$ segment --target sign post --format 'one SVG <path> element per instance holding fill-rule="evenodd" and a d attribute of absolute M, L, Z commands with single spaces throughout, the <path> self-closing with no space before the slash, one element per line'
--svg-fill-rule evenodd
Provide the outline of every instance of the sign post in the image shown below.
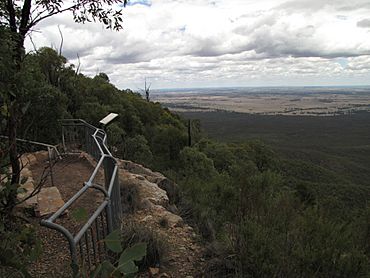
<path fill-rule="evenodd" d="M 116 118 L 119 115 L 115 113 L 111 113 L 109 114 L 101 120 L 99 122 L 103 128 L 104 129 L 106 129 L 104 128 Z"/>

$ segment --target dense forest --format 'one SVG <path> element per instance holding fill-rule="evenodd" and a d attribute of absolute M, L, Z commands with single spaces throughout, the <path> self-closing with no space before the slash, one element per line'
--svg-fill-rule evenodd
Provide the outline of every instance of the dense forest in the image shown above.
<path fill-rule="evenodd" d="M 135 161 L 157 171 L 161 171 L 176 182 L 181 190 L 181 197 L 176 204 L 184 218 L 198 229 L 208 247 L 206 276 L 211 277 L 368 277 L 370 273 L 370 208 L 368 202 L 370 185 L 349 179 L 312 162 L 283 157 L 261 141 L 252 140 L 235 143 L 221 143 L 203 136 L 198 124 L 192 124 L 190 145 L 187 120 L 156 103 L 148 101 L 141 95 L 130 90 L 120 90 L 110 83 L 109 78 L 104 72 L 91 78 L 79 73 L 73 65 L 51 48 L 42 48 L 26 55 L 21 71 L 16 76 L 22 114 L 19 122 L 18 137 L 53 144 L 60 143 L 60 118 L 81 118 L 94 125 L 110 111 L 119 114 L 118 119 L 108 127 L 108 142 L 116 157 Z M 9 65 L 8 45 L 0 38 L 1 71 L 0 90 L 2 98 L 10 89 L 8 84 L 16 84 L 9 78 L 14 78 Z M 6 134 L 7 105 L 1 99 L 2 118 L 0 134 Z M 2 234 L 3 239 L 10 236 Z"/>

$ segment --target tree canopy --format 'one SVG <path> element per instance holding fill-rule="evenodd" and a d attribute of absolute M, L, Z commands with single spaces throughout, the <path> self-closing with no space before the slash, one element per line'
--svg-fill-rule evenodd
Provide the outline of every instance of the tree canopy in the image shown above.
<path fill-rule="evenodd" d="M 16 137 L 17 137 L 17 128 L 21 121 L 23 107 L 20 106 L 23 102 L 24 93 L 27 92 L 27 88 L 22 81 L 22 69 L 25 52 L 24 46 L 26 35 L 28 35 L 39 22 L 58 14 L 66 12 L 71 12 L 75 22 L 82 23 L 94 21 L 100 22 L 109 29 L 119 30 L 123 28 L 122 9 L 127 3 L 127 0 L 75 0 L 71 1 L 53 0 L 27 0 L 19 1 L 7 0 L 0 2 L 0 29 L 6 45 L 7 56 L 6 61 L 8 65 L 6 68 L 2 68 L 1 76 L 5 78 L 4 84 L 6 89 L 2 91 L 1 97 L 2 111 L 6 105 L 8 122 L 7 127 L 7 131 L 9 139 L 9 153 L 12 169 L 12 183 L 17 184 L 19 180 L 20 167 L 17 158 L 18 155 Z M 49 69 L 49 74 L 48 78 L 55 82 L 52 69 Z"/>
<path fill-rule="evenodd" d="M 122 29 L 122 12 L 121 8 L 127 4 L 127 0 L 75 0 L 71 1 L 55 0 L 29 0 L 17 1 L 8 0 L 0 2 L 0 24 L 9 27 L 12 32 L 24 36 L 35 26 L 40 22 L 45 19 L 64 12 L 71 12 L 75 21 L 79 23 L 98 21 L 105 25 L 108 28 L 118 30 Z M 120 6 L 117 7 L 111 7 L 116 4 Z"/>

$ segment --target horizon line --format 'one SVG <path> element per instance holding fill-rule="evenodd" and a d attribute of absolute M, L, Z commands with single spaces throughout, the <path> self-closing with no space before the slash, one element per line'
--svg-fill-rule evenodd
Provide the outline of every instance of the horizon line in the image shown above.
<path fill-rule="evenodd" d="M 274 85 L 258 86 L 260 85 L 252 86 L 214 86 L 192 87 L 171 87 L 157 88 L 151 90 L 153 91 L 168 90 L 182 90 L 203 89 L 225 89 L 246 88 L 353 88 L 370 87 L 370 84 L 365 84 L 363 85 Z"/>

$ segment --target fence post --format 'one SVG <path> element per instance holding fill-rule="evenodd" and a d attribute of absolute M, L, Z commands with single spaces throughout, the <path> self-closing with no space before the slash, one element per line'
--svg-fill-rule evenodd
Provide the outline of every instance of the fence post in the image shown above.
<path fill-rule="evenodd" d="M 62 143 L 64 152 L 66 152 L 65 137 L 65 129 L 62 123 Z"/>
<path fill-rule="evenodd" d="M 53 170 L 52 161 L 51 154 L 51 150 L 49 146 L 48 148 L 48 160 L 50 171 L 51 185 L 54 186 Z"/>
<path fill-rule="evenodd" d="M 113 172 L 112 165 L 112 158 L 103 154 L 101 154 L 105 157 L 102 159 L 104 159 L 103 163 L 105 180 L 105 186 L 106 190 L 109 190 L 109 187 Z M 109 197 L 107 211 L 107 221 L 109 233 L 111 233 L 113 230 L 113 221 L 114 212 L 112 208 L 112 196 L 107 196 Z"/>

